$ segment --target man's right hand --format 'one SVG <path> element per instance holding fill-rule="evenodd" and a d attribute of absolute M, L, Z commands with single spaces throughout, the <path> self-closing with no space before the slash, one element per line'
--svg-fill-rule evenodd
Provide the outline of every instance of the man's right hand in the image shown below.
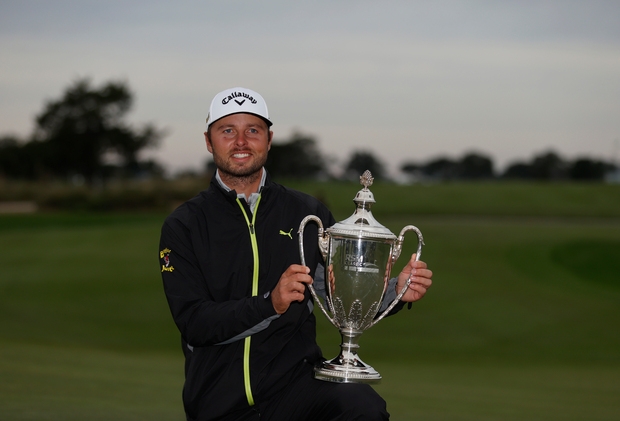
<path fill-rule="evenodd" d="M 271 299 L 275 310 L 278 314 L 282 314 L 287 311 L 291 303 L 294 301 L 300 302 L 304 300 L 305 287 L 313 282 L 312 278 L 309 274 L 311 270 L 307 267 L 302 265 L 293 264 L 282 274 L 278 283 L 271 293 Z"/>

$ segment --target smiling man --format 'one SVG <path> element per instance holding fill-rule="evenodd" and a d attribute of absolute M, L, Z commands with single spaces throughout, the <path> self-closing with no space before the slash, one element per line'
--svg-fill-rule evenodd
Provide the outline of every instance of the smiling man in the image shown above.
<path fill-rule="evenodd" d="M 323 263 L 316 241 L 318 226 L 307 225 L 305 238 L 306 246 L 306 267 L 300 264 L 296 229 L 306 215 L 317 215 L 327 227 L 336 223 L 329 210 L 315 198 L 272 182 L 264 167 L 273 137 L 267 106 L 261 95 L 246 88 L 232 88 L 217 94 L 212 101 L 204 134 L 208 151 L 212 153 L 217 170 L 209 188 L 176 209 L 164 222 L 160 242 L 160 263 L 165 292 L 175 322 L 181 333 L 182 347 L 186 359 L 183 403 L 188 420 L 385 420 L 389 418 L 384 400 L 368 385 L 324 382 L 313 377 L 313 366 L 324 359 L 316 342 L 316 326 L 311 295 L 306 286 L 312 282 L 323 283 L 320 267 Z M 393 284 L 401 289 L 412 271 L 415 275 L 409 289 L 402 299 L 403 303 L 421 299 L 431 284 L 431 271 L 413 256 Z"/>

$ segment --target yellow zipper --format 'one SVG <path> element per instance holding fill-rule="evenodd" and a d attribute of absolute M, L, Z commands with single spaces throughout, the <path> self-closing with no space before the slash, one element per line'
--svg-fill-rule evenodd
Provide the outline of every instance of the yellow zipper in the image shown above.
<path fill-rule="evenodd" d="M 254 261 L 253 268 L 252 291 L 252 296 L 258 296 L 259 263 L 258 246 L 255 231 L 255 225 L 257 210 L 261 197 L 259 194 L 253 213 L 251 223 L 241 201 L 238 197 L 237 202 L 241 209 L 249 229 Z M 244 341 L 244 356 L 243 360 L 244 370 L 244 383 L 247 400 L 249 405 L 252 406 L 255 404 L 251 388 L 250 375 L 250 354 L 251 336 L 247 336 Z"/>

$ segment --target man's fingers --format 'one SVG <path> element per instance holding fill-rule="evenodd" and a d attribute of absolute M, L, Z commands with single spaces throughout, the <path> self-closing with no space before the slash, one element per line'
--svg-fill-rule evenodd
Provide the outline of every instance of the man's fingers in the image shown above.
<path fill-rule="evenodd" d="M 426 262 L 419 260 L 421 261 L 412 261 L 411 267 L 413 268 L 411 269 L 426 269 L 427 267 L 427 266 Z"/>
<path fill-rule="evenodd" d="M 298 301 L 303 300 L 305 291 L 307 285 L 313 283 L 312 277 L 308 275 L 310 271 L 308 267 L 301 265 L 291 265 L 285 273 L 282 280 L 282 284 L 284 291 L 299 295 L 295 295 L 294 299 Z"/>
<path fill-rule="evenodd" d="M 310 270 L 307 266 L 294 264 L 286 269 L 272 293 L 272 301 L 277 312 L 281 314 L 287 310 L 289 306 L 293 301 L 297 301 L 302 302 L 305 298 L 305 292 L 307 285 L 311 284 L 313 280 L 309 274 Z"/>
<path fill-rule="evenodd" d="M 428 269 L 414 269 L 411 273 L 412 279 L 412 283 L 420 284 L 426 287 L 430 287 L 432 283 L 432 271 Z"/>
<path fill-rule="evenodd" d="M 306 266 L 294 264 L 289 266 L 286 270 L 283 275 L 283 277 L 287 277 L 294 276 L 298 274 L 302 274 L 307 275 L 310 273 L 310 269 Z"/>
<path fill-rule="evenodd" d="M 297 292 L 303 294 L 305 291 L 306 287 L 306 283 L 302 282 L 303 281 L 300 281 L 296 282 L 291 282 L 289 285 L 291 289 L 292 292 Z"/>
<path fill-rule="evenodd" d="M 416 261 L 416 254 L 414 253 L 411 257 L 407 264 L 403 269 L 403 272 L 409 272 L 414 269 L 424 269 L 428 266 L 427 265 L 424 261 L 420 260 Z"/>

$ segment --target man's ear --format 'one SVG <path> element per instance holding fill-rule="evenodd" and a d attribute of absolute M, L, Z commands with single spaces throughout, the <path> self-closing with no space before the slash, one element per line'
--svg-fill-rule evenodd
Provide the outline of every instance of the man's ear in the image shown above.
<path fill-rule="evenodd" d="M 273 136 L 273 131 L 269 131 L 268 148 L 268 152 L 271 148 Z"/>
<path fill-rule="evenodd" d="M 206 145 L 209 152 L 212 153 L 213 153 L 212 146 L 209 135 L 208 131 L 205 131 L 204 133 Z"/>

